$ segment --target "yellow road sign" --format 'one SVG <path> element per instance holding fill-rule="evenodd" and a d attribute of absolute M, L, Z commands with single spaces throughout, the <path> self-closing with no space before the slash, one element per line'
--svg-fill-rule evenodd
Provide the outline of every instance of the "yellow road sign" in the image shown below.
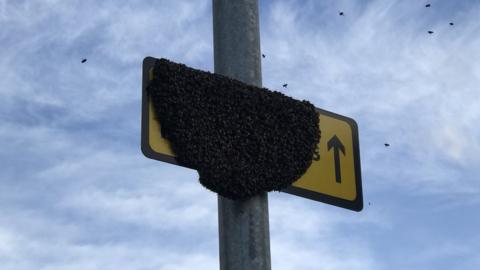
<path fill-rule="evenodd" d="M 321 133 L 321 137 L 318 145 L 320 156 L 320 160 L 313 160 L 311 166 L 306 170 L 305 174 L 284 191 L 293 194 L 353 210 L 358 211 L 362 210 L 363 206 L 363 199 L 361 181 L 361 176 L 358 135 L 358 129 L 356 123 L 353 119 L 330 112 L 325 110 L 317 109 L 319 113 L 319 120 Z"/>
<path fill-rule="evenodd" d="M 318 147 L 320 156 L 319 160 L 314 160 L 303 176 L 298 179 L 292 186 L 282 191 L 295 195 L 357 211 L 361 211 L 363 207 L 363 197 L 362 192 L 358 134 L 358 129 L 356 123 L 353 119 L 320 109 L 318 109 L 321 135 Z M 146 92 L 146 88 L 153 75 L 151 75 L 156 58 L 146 57 L 143 63 L 142 108 L 142 140 L 141 145 L 143 154 L 150 158 L 174 164 L 181 165 L 175 160 L 175 155 L 171 149 L 169 141 L 161 136 L 160 125 L 155 116 L 152 104 Z"/>

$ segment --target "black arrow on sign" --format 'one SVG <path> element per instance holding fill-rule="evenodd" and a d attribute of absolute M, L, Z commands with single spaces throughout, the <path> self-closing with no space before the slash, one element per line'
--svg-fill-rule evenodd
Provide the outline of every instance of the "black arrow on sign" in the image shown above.
<path fill-rule="evenodd" d="M 334 161 L 336 182 L 341 183 L 340 159 L 339 156 L 339 149 L 345 156 L 345 150 L 344 146 L 336 135 L 335 135 L 327 142 L 328 150 L 329 152 L 332 147 L 334 151 Z"/>

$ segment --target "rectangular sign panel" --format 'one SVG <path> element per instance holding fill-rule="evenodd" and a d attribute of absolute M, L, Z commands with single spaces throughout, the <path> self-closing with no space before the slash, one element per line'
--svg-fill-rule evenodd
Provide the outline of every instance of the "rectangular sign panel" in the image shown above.
<path fill-rule="evenodd" d="M 321 135 L 318 147 L 320 156 L 320 160 L 313 160 L 311 165 L 304 175 L 294 182 L 292 186 L 282 191 L 295 195 L 356 211 L 362 211 L 363 203 L 359 149 L 358 130 L 356 123 L 353 119 L 320 109 L 318 109 Z M 152 104 L 146 92 L 146 88 L 153 75 L 153 69 L 156 58 L 146 57 L 143 63 L 142 102 L 142 117 L 141 146 L 143 154 L 150 158 L 179 165 L 175 158 L 175 154 L 171 150 L 169 141 L 162 137 L 160 131 L 160 124 L 156 119 Z"/>
<path fill-rule="evenodd" d="M 361 175 L 359 151 L 358 132 L 357 126 L 354 120 L 325 110 L 317 109 L 319 113 L 319 119 L 321 134 L 319 145 L 320 159 L 312 161 L 312 164 L 302 177 L 284 191 L 296 195 L 327 203 L 352 210 L 359 211 L 363 208 L 363 201 L 361 181 Z"/>

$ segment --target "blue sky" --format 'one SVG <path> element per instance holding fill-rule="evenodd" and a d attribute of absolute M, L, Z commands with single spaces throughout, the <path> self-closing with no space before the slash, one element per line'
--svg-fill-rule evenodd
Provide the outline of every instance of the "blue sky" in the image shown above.
<path fill-rule="evenodd" d="M 213 71 L 211 0 L 186 1 L 0 0 L 0 268 L 5 270 L 102 269 L 218 269 L 217 197 L 200 185 L 195 171 L 147 159 L 140 152 L 141 63 L 145 56 L 163 57 L 201 69 Z M 278 192 L 269 193 L 272 269 L 369 269 L 480 269 L 480 214 L 480 125 L 480 21 L 480 1 L 430 1 L 431 7 L 425 8 L 426 1 L 296 1 L 260 1 L 261 47 L 267 57 L 262 60 L 263 85 L 298 99 L 308 99 L 318 107 L 354 118 L 359 127 L 365 209 L 358 213 Z M 287 81 L 288 89 L 280 87 Z"/>

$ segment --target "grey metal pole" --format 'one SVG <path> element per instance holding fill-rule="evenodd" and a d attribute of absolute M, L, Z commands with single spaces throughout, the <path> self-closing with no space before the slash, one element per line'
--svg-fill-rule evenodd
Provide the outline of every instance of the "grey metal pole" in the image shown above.
<path fill-rule="evenodd" d="M 215 73 L 222 74 L 259 87 L 262 87 L 261 72 L 258 0 L 213 0 L 214 67 Z M 220 270 L 271 270 L 270 253 L 268 203 L 268 195 L 265 193 L 250 199 L 234 201 L 218 195 L 220 260 Z"/>

